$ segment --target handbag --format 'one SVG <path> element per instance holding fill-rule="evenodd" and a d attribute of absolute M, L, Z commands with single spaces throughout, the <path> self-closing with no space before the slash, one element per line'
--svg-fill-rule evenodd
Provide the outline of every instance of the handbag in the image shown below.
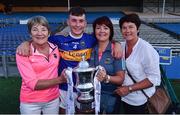
<path fill-rule="evenodd" d="M 147 97 L 148 101 L 147 102 L 147 108 L 149 113 L 154 114 L 161 114 L 166 113 L 167 110 L 171 104 L 171 100 L 169 96 L 164 87 L 156 87 L 156 90 L 154 94 L 152 95 L 154 96 L 148 97 L 148 95 L 143 91 L 145 90 L 141 90 L 143 94 Z M 136 82 L 129 72 L 127 68 L 125 69 L 127 69 L 127 73 L 133 81 L 135 84 Z"/>
<path fill-rule="evenodd" d="M 148 97 L 147 108 L 149 112 L 150 113 L 159 113 L 161 114 L 166 113 L 167 110 L 171 104 L 171 100 L 169 96 L 167 94 L 164 88 L 158 87 L 157 86 L 156 91 L 153 96 L 152 95 L 149 99 Z"/>

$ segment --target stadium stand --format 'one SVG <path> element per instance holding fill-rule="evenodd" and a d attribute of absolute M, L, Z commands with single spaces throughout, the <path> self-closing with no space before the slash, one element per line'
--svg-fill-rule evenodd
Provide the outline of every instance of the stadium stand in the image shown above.
<path fill-rule="evenodd" d="M 158 24 L 154 24 L 159 28 L 160 28 L 165 31 L 167 31 L 173 34 L 175 34 L 173 35 L 177 37 L 177 39 L 180 39 L 180 23 L 156 23 Z"/>

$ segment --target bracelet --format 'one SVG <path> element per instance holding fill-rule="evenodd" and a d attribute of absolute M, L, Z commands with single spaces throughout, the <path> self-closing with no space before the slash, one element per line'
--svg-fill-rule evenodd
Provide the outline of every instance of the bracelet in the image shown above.
<path fill-rule="evenodd" d="M 110 81 L 110 76 L 108 75 L 106 75 L 106 78 L 105 83 L 109 83 Z"/>

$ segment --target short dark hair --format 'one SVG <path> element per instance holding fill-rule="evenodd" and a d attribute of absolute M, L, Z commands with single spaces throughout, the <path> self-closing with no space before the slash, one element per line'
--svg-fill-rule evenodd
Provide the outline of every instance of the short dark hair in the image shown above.
<path fill-rule="evenodd" d="M 109 40 L 111 41 L 114 35 L 114 32 L 113 25 L 110 19 L 108 19 L 110 18 L 106 16 L 102 16 L 98 18 L 93 22 L 93 27 L 94 37 L 95 35 L 95 29 L 98 23 L 98 25 L 101 25 L 103 24 L 110 28 L 110 35 Z"/>
<path fill-rule="evenodd" d="M 122 26 L 124 22 L 131 22 L 135 24 L 138 30 L 141 24 L 141 21 L 138 15 L 134 13 L 131 14 L 128 14 L 124 16 L 121 18 L 120 18 L 119 22 L 119 26 L 122 30 Z"/>
<path fill-rule="evenodd" d="M 84 9 L 81 7 L 72 7 L 69 11 L 69 15 L 77 16 L 81 16 L 86 13 Z"/>

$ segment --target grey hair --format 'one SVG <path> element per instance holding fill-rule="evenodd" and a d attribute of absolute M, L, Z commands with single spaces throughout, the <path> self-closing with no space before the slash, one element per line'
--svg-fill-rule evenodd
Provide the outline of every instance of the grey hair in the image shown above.
<path fill-rule="evenodd" d="M 47 27 L 47 28 L 50 34 L 50 28 L 49 24 L 47 20 L 44 16 L 35 16 L 31 17 L 28 21 L 27 25 L 28 29 L 28 32 L 31 33 L 32 26 L 37 25 L 35 24 L 39 24 L 43 26 Z"/>

